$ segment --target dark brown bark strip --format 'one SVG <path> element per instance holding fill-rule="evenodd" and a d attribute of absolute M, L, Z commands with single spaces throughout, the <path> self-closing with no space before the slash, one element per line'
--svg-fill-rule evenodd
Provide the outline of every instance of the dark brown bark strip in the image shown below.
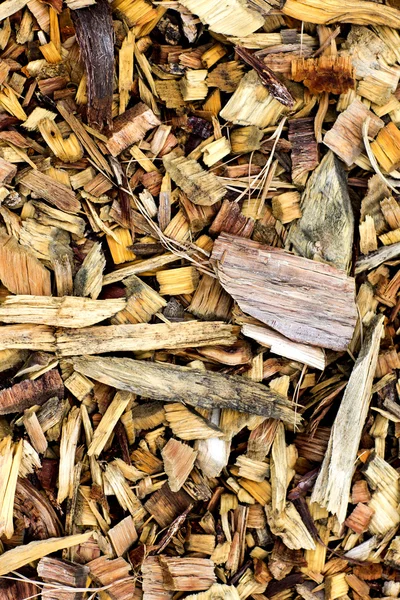
<path fill-rule="evenodd" d="M 112 125 L 112 106 L 114 58 L 114 35 L 111 14 L 107 0 L 98 0 L 94 5 L 70 12 L 75 26 L 77 39 L 86 68 L 88 80 L 88 106 L 87 115 L 89 124 L 100 129 Z"/>

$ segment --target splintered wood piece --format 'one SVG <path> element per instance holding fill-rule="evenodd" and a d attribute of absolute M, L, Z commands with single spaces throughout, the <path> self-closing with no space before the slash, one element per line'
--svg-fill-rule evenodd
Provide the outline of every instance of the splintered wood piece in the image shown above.
<path fill-rule="evenodd" d="M 140 102 L 133 107 L 129 109 L 113 121 L 113 132 L 106 145 L 112 156 L 118 156 L 124 150 L 135 143 L 143 139 L 146 133 L 157 126 L 162 124 L 150 108 L 145 104 Z"/>
<path fill-rule="evenodd" d="M 104 479 L 113 491 L 122 509 L 129 511 L 137 525 L 140 526 L 144 520 L 145 511 L 140 501 L 131 489 L 116 461 L 112 463 L 108 463 L 104 472 Z"/>
<path fill-rule="evenodd" d="M 108 352 L 133 351 L 145 351 L 163 349 L 174 349 L 192 347 L 220 345 L 232 345 L 237 339 L 235 327 L 224 323 L 216 322 L 202 322 L 193 321 L 185 323 L 153 324 L 135 324 L 108 326 L 59 331 L 56 340 L 56 347 L 61 356 L 72 356 L 82 354 L 100 354 Z"/>
<path fill-rule="evenodd" d="M 127 290 L 127 301 L 126 308 L 116 314 L 111 319 L 111 323 L 115 324 L 142 323 L 146 323 L 150 321 L 153 315 L 162 309 L 168 303 L 161 295 L 135 275 L 132 275 L 124 280 L 124 284 Z"/>
<path fill-rule="evenodd" d="M 55 297 L 24 295 L 17 296 L 6 296 L 0 303 L 0 320 L 5 323 L 22 323 L 50 325 L 62 327 L 79 328 L 89 326 L 108 318 L 125 308 L 126 302 L 124 298 L 118 299 L 96 300 L 71 296 Z"/>
<path fill-rule="evenodd" d="M 241 600 L 237 588 L 232 585 L 227 585 L 214 583 L 207 591 L 187 596 L 185 600 L 214 600 L 218 598 L 218 600 Z"/>
<path fill-rule="evenodd" d="M 14 508 L 15 510 L 15 515 L 22 515 L 29 522 L 36 539 L 45 539 L 61 535 L 61 525 L 54 509 L 46 495 L 39 491 L 25 478 L 20 477 L 17 483 Z M 42 462 L 42 469 L 36 473 L 41 475 L 44 470 L 44 464 Z"/>
<path fill-rule="evenodd" d="M 106 265 L 106 262 L 102 248 L 100 243 L 95 243 L 86 256 L 74 279 L 74 295 L 86 297 L 90 296 L 94 300 L 96 300 L 100 294 L 102 288 L 103 272 Z"/>
<path fill-rule="evenodd" d="M 364 221 L 359 225 L 360 243 L 360 250 L 362 254 L 367 254 L 376 250 L 378 246 L 376 231 L 373 217 L 367 214 Z"/>
<path fill-rule="evenodd" d="M 114 33 L 110 9 L 107 0 L 97 0 L 96 4 L 70 12 L 75 28 L 77 39 L 86 70 L 87 76 L 88 111 L 87 110 L 89 124 L 101 129 L 105 126 L 112 126 L 113 73 L 114 69 Z"/>
<path fill-rule="evenodd" d="M 45 540 L 35 541 L 19 546 L 7 551 L 0 556 L 0 576 L 16 570 L 43 557 L 63 549 L 72 547 L 85 542 L 94 534 L 91 530 L 82 534 L 79 534 L 56 538 L 50 538 Z"/>
<path fill-rule="evenodd" d="M 114 429 L 120 417 L 121 417 L 129 403 L 134 399 L 134 395 L 128 392 L 119 391 L 115 396 L 111 403 L 109 405 L 95 431 L 87 452 L 88 456 L 94 455 L 98 457 L 104 448 Z"/>
<path fill-rule="evenodd" d="M 0 159 L 0 183 L 4 184 L 2 183 L 10 184 L 14 176 L 16 175 L 17 169 L 14 165 L 5 160 L 1 158 Z"/>
<path fill-rule="evenodd" d="M 58 209 L 72 213 L 76 213 L 80 211 L 81 207 L 80 203 L 76 197 L 75 193 L 71 189 L 47 175 L 37 170 L 32 170 L 21 179 L 21 183 L 38 196 L 45 199 L 51 204 L 55 205 Z"/>
<path fill-rule="evenodd" d="M 166 482 L 162 487 L 162 488 L 152 494 L 145 504 L 145 508 L 154 518 L 161 528 L 167 527 L 173 522 L 175 518 L 184 513 L 192 503 L 190 496 L 182 489 L 177 492 L 172 492 Z"/>
<path fill-rule="evenodd" d="M 269 67 L 245 48 L 241 46 L 236 46 L 235 50 L 237 55 L 247 64 L 253 68 L 254 68 L 263 84 L 268 90 L 272 96 L 282 104 L 289 107 L 293 107 L 295 102 L 285 85 L 280 81 Z"/>
<path fill-rule="evenodd" d="M 178 403 L 165 404 L 165 417 L 174 435 L 184 440 L 197 440 L 214 438 L 223 436 L 223 432 L 213 423 L 205 418 L 200 414 L 190 408 Z M 139 424 L 138 428 L 142 428 Z M 161 419 L 163 420 L 164 414 Z"/>
<path fill-rule="evenodd" d="M 38 575 L 46 582 L 52 584 L 64 585 L 70 588 L 85 588 L 87 577 L 89 573 L 89 569 L 86 565 L 81 565 L 55 558 L 44 557 L 39 562 L 37 566 Z M 44 589 L 42 593 L 42 598 L 48 600 L 57 600 L 57 590 L 48 590 Z M 63 600 L 79 600 L 79 594 L 71 591 L 67 597 L 65 592 L 59 592 Z"/>
<path fill-rule="evenodd" d="M 159 555 L 159 559 L 162 570 L 163 579 L 166 589 L 174 591 L 186 591 L 207 590 L 212 584 L 216 582 L 216 577 L 214 573 L 214 564 L 212 560 L 203 558 L 189 557 L 180 558 L 176 557 L 170 557 Z"/>
<path fill-rule="evenodd" d="M 376 158 L 383 169 L 385 171 L 389 173 L 399 168 L 400 166 L 400 132 L 396 125 L 392 122 L 390 123 L 380 130 L 375 140 L 371 145 L 371 149 Z M 369 135 L 371 135 L 369 128 Z"/>
<path fill-rule="evenodd" d="M 158 557 L 152 556 L 147 556 L 143 561 L 141 565 L 141 571 L 143 579 L 143 600 L 172 600 L 173 593 L 165 588 L 164 582 L 163 571 Z"/>
<path fill-rule="evenodd" d="M 339 522 L 344 522 L 346 514 L 354 468 L 354 464 L 371 397 L 372 384 L 377 363 L 381 337 L 383 330 L 383 316 L 374 317 L 364 338 L 364 342 L 362 346 L 348 383 L 333 426 L 327 451 L 311 497 L 313 502 L 316 502 L 325 507 L 332 513 L 337 515 Z"/>
<path fill-rule="evenodd" d="M 321 56 L 317 58 L 300 58 L 296 59 L 291 62 L 291 78 L 297 82 L 302 82 L 309 89 L 312 94 L 319 94 L 323 92 L 330 92 L 334 94 L 342 94 L 353 88 L 355 83 L 354 74 L 354 70 L 350 56 Z"/>
<path fill-rule="evenodd" d="M 285 106 L 271 96 L 261 81 L 256 71 L 251 69 L 241 80 L 237 88 L 233 94 L 220 112 L 220 117 L 228 121 L 241 125 L 253 125 L 262 128 L 266 127 L 275 121 L 285 110 Z"/>
<path fill-rule="evenodd" d="M 293 424 L 297 418 L 286 398 L 262 385 L 238 376 L 228 376 L 221 374 L 168 364 L 160 364 L 128 359 L 111 358 L 103 359 L 89 356 L 73 359 L 75 370 L 91 378 L 116 388 L 130 391 L 145 397 L 163 401 L 180 401 L 191 405 L 212 408 L 224 407 L 280 419 Z"/>
<path fill-rule="evenodd" d="M 47 440 L 38 419 L 36 412 L 32 411 L 32 409 L 27 409 L 29 410 L 25 410 L 23 420 L 26 431 L 33 446 L 38 453 L 43 454 L 46 450 L 48 445 Z"/>
<path fill-rule="evenodd" d="M 16 412 L 20 412 L 34 405 L 41 405 L 49 399 L 55 396 L 62 399 L 64 396 L 64 385 L 57 369 L 53 369 L 46 372 L 40 377 L 34 380 L 28 379 L 0 391 L 0 415 L 8 414 Z"/>
<path fill-rule="evenodd" d="M 203 275 L 197 288 L 194 293 L 190 304 L 187 309 L 191 313 L 200 318 L 211 320 L 229 320 L 232 304 L 232 299 L 224 290 L 217 279 L 207 275 Z"/>
<path fill-rule="evenodd" d="M 273 216 L 284 224 L 289 223 L 296 219 L 300 218 L 302 214 L 300 207 L 300 194 L 297 192 L 288 192 L 272 197 L 272 210 Z"/>
<path fill-rule="evenodd" d="M 353 238 L 354 221 L 353 212 L 348 190 L 345 172 L 341 164 L 332 152 L 328 152 L 319 165 L 314 171 L 308 181 L 301 200 L 302 217 L 291 225 L 288 237 L 287 243 L 293 247 L 296 253 L 311 259 L 323 261 L 333 265 L 342 270 L 347 272 L 350 266 Z"/>
<path fill-rule="evenodd" d="M 79 408 L 75 406 L 71 410 L 63 423 L 60 445 L 60 458 L 57 502 L 61 503 L 67 498 L 71 498 L 74 491 L 74 473 L 75 455 L 81 428 L 81 414 Z"/>
<path fill-rule="evenodd" d="M 163 162 L 166 170 L 172 179 L 183 191 L 194 204 L 205 206 L 213 205 L 224 197 L 226 193 L 225 188 L 221 185 L 216 177 L 213 173 L 204 170 L 196 160 L 184 158 L 174 151 L 163 157 Z"/>
<path fill-rule="evenodd" d="M 245 0 L 226 0 L 223 5 L 217 5 L 211 0 L 182 0 L 182 5 L 198 16 L 203 23 L 208 25 L 211 31 L 227 35 L 238 36 L 245 36 L 252 33 L 264 25 L 264 17 L 258 11 L 253 10 Z"/>
<path fill-rule="evenodd" d="M 344 522 L 346 526 L 353 530 L 356 533 L 360 534 L 368 530 L 369 524 L 374 513 L 374 510 L 368 506 L 359 502 L 351 513 Z"/>
<path fill-rule="evenodd" d="M 137 541 L 138 537 L 134 523 L 133 518 L 129 515 L 108 531 L 108 536 L 110 539 L 116 554 L 120 556 L 123 554 Z"/>
<path fill-rule="evenodd" d="M 272 532 L 281 538 L 286 546 L 293 550 L 303 549 L 310 550 L 314 550 L 316 546 L 314 540 L 306 527 L 299 513 L 292 502 L 287 502 L 283 512 L 274 511 L 271 505 L 266 505 L 266 511 L 268 524 Z"/>
<path fill-rule="evenodd" d="M 299 184 L 304 185 L 307 177 L 308 172 L 314 170 L 319 162 L 318 144 L 315 137 L 314 128 L 314 119 L 311 117 L 303 117 L 305 118 L 289 119 L 289 131 L 288 138 L 292 145 L 291 159 L 292 161 L 292 179 L 294 184 Z"/>
<path fill-rule="evenodd" d="M 134 597 L 135 591 L 135 578 L 130 574 L 131 566 L 128 562 L 121 557 L 111 560 L 104 556 L 102 556 L 88 563 L 90 573 L 98 585 L 105 586 L 110 586 L 110 597 L 114 600 L 130 600 Z"/>
<path fill-rule="evenodd" d="M 39 296 L 51 296 L 51 282 L 50 273 L 32 252 L 19 244 L 15 237 L 4 234 L 0 234 L 0 278 L 3 284 L 11 293 L 18 294 L 33 294 Z"/>
<path fill-rule="evenodd" d="M 272 353 L 305 364 L 323 371 L 326 365 L 325 352 L 320 348 L 309 346 L 292 341 L 275 331 L 265 327 L 245 323 L 242 327 L 242 334 L 255 340 L 260 344 L 269 348 Z"/>
<path fill-rule="evenodd" d="M 350 0 L 346 3 L 345 12 L 343 9 L 343 4 L 341 0 L 327 0 L 323 5 L 317 0 L 287 0 L 282 10 L 284 14 L 296 19 L 312 23 L 329 25 L 331 23 L 337 22 L 352 23 L 362 25 L 383 25 L 398 29 L 400 26 L 400 11 L 389 6 L 384 14 L 380 7 L 373 2 L 364 2 L 361 4 L 356 0 Z"/>
<path fill-rule="evenodd" d="M 236 301 L 243 311 L 272 327 L 291 340 L 316 346 L 338 350 L 344 350 L 351 339 L 357 319 L 355 300 L 354 280 L 332 266 L 293 255 L 283 250 L 266 246 L 253 241 L 225 234 L 221 234 L 214 244 L 212 260 L 221 284 Z M 306 289 L 302 289 L 306 280 L 307 284 Z"/>
<path fill-rule="evenodd" d="M 178 492 L 181 488 L 190 474 L 197 456 L 197 452 L 195 451 L 188 445 L 171 438 L 164 447 L 161 453 L 164 464 L 164 469 L 168 477 L 169 486 L 172 492 Z"/>
<path fill-rule="evenodd" d="M 254 229 L 254 219 L 247 217 L 241 212 L 239 204 L 236 202 L 231 202 L 225 198 L 218 213 L 212 223 L 209 229 L 209 233 L 212 235 L 217 235 L 223 231 L 229 233 L 250 239 Z"/>
<path fill-rule="evenodd" d="M 352 103 L 343 112 L 339 114 L 331 129 L 324 136 L 323 143 L 327 146 L 349 166 L 359 157 L 364 149 L 362 126 L 366 119 L 370 118 L 369 128 L 368 132 L 371 137 L 375 137 L 379 130 L 384 126 L 384 122 L 375 115 L 361 102 L 355 98 Z"/>

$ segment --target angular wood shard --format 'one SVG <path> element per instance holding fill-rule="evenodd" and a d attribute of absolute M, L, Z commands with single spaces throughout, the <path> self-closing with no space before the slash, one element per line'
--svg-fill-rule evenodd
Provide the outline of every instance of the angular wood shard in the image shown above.
<path fill-rule="evenodd" d="M 171 178 L 185 193 L 191 202 L 198 205 L 207 206 L 213 205 L 224 197 L 227 192 L 219 182 L 214 174 L 203 169 L 197 161 L 180 156 L 175 151 L 163 157 L 163 162 L 166 169 Z"/>
<path fill-rule="evenodd" d="M 312 494 L 312 500 L 327 508 L 331 512 L 336 514 L 340 522 L 344 522 L 346 514 L 354 468 L 354 464 L 371 397 L 372 384 L 377 363 L 381 336 L 383 331 L 383 315 L 373 319 L 347 385 L 344 396 L 334 423 L 327 451 Z"/>
<path fill-rule="evenodd" d="M 113 123 L 113 132 L 107 143 L 107 147 L 112 156 L 118 156 L 124 150 L 135 143 L 143 139 L 145 135 L 148 131 L 161 124 L 161 123 L 150 108 L 145 104 L 140 102 L 115 119 Z"/>
<path fill-rule="evenodd" d="M 176 492 L 180 490 L 188 477 L 194 465 L 197 455 L 197 453 L 188 445 L 171 438 L 162 450 L 162 456 L 164 464 L 164 469 L 168 477 L 168 481 L 171 491 Z"/>
<path fill-rule="evenodd" d="M 92 357 L 81 357 L 73 360 L 75 370 L 89 377 L 117 388 L 133 392 L 149 398 L 164 401 L 182 401 L 194 406 L 200 406 L 208 408 L 223 407 L 233 407 L 238 410 L 280 418 L 284 421 L 294 422 L 295 415 L 284 397 L 262 385 L 237 376 L 227 376 L 217 373 L 199 371 L 186 367 L 153 363 L 128 359 L 109 358 L 103 359 Z"/>
<path fill-rule="evenodd" d="M 32 252 L 20 245 L 14 237 L 4 234 L 0 234 L 0 278 L 4 286 L 11 292 L 15 294 L 30 294 L 46 296 L 51 296 L 51 286 L 50 273 L 38 259 L 34 256 Z"/>
<path fill-rule="evenodd" d="M 357 319 L 354 280 L 332 266 L 295 256 L 283 250 L 266 246 L 253 241 L 225 234 L 221 234 L 214 244 L 212 258 L 220 283 L 237 302 L 242 310 L 278 331 L 288 338 L 297 342 L 338 350 L 345 350 L 351 338 Z"/>
<path fill-rule="evenodd" d="M 182 0 L 182 4 L 193 13 L 199 16 L 202 22 L 209 25 L 210 29 L 216 33 L 221 33 L 227 35 L 232 35 L 245 36 L 252 33 L 261 27 L 264 22 L 263 16 L 255 10 L 251 9 L 247 0 L 225 0 L 222 5 L 217 5 L 211 0 Z"/>
<path fill-rule="evenodd" d="M 349 166 L 360 156 L 364 148 L 362 132 L 362 125 L 366 118 L 370 117 L 369 132 L 370 137 L 374 137 L 384 125 L 383 121 L 377 117 L 361 102 L 356 98 L 346 110 L 339 115 L 331 129 L 324 136 L 323 142 L 327 146 Z"/>
<path fill-rule="evenodd" d="M 354 224 L 353 212 L 347 187 L 346 176 L 342 166 L 332 152 L 328 152 L 309 179 L 301 200 L 302 217 L 291 226 L 287 243 L 292 246 L 296 253 L 311 259 L 329 263 L 344 271 L 348 271 L 350 265 Z"/>

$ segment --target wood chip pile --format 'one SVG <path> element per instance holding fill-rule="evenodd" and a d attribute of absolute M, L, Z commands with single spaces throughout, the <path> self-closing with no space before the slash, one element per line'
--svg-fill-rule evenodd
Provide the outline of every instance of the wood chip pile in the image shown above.
<path fill-rule="evenodd" d="M 95 0 L 3 0 L 0 11 L 0 600 L 250 600 L 349 600 L 394 599 L 400 597 L 400 341 L 397 336 L 400 326 L 400 12 L 398 0 L 383 3 L 358 0 Z"/>

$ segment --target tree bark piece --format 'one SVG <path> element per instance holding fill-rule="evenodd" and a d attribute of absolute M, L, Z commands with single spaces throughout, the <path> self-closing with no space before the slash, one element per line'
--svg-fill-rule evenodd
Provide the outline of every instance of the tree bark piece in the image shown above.
<path fill-rule="evenodd" d="M 329 152 L 323 159 L 308 181 L 301 200 L 302 217 L 291 226 L 287 243 L 292 246 L 297 253 L 305 257 L 326 262 L 348 272 L 350 264 L 353 238 L 354 220 L 344 169 L 333 153 Z"/>
<path fill-rule="evenodd" d="M 153 363 L 125 358 L 100 358 L 87 356 L 74 358 L 73 363 L 76 371 L 96 380 L 119 389 L 130 391 L 145 397 L 163 401 L 181 401 L 193 406 L 201 406 L 207 408 L 233 408 L 237 410 L 277 418 L 290 423 L 295 423 L 295 414 L 286 398 L 262 385 L 238 376 L 228 376 L 207 371 L 199 371 L 186 367 Z"/>
<path fill-rule="evenodd" d="M 332 266 L 293 255 L 283 250 L 266 246 L 253 241 L 222 233 L 215 242 L 211 259 L 215 267 L 220 283 L 237 302 L 242 310 L 278 331 L 291 340 L 298 342 L 335 350 L 344 350 L 350 341 L 355 327 L 357 316 L 355 301 L 355 285 L 354 280 Z"/>
<path fill-rule="evenodd" d="M 114 32 L 110 9 L 107 0 L 98 0 L 93 6 L 71 11 L 71 16 L 75 27 L 77 39 L 86 69 L 87 75 L 88 99 L 88 109 L 87 113 L 89 124 L 101 129 L 105 126 L 112 126 L 113 73 L 114 69 Z"/>
<path fill-rule="evenodd" d="M 327 451 L 310 500 L 325 507 L 331 512 L 336 514 L 340 523 L 344 522 L 346 514 L 357 451 L 368 410 L 371 397 L 372 384 L 377 363 L 381 337 L 383 332 L 384 316 L 378 316 L 373 319 L 366 335 L 361 349 L 348 383 L 337 415 L 333 426 Z"/>
<path fill-rule="evenodd" d="M 46 372 L 43 376 L 33 380 L 25 380 L 1 391 L 0 394 L 0 415 L 8 414 L 16 412 L 20 412 L 36 404 L 40 405 L 50 398 L 56 396 L 60 398 L 64 398 L 64 385 L 57 369 L 53 369 Z"/>
<path fill-rule="evenodd" d="M 292 151 L 291 155 L 292 165 L 292 179 L 294 184 L 304 185 L 308 172 L 313 170 L 318 164 L 319 160 L 318 145 L 316 141 L 314 130 L 314 119 L 311 117 L 295 119 L 289 120 L 289 131 L 288 138 L 292 145 Z"/>

